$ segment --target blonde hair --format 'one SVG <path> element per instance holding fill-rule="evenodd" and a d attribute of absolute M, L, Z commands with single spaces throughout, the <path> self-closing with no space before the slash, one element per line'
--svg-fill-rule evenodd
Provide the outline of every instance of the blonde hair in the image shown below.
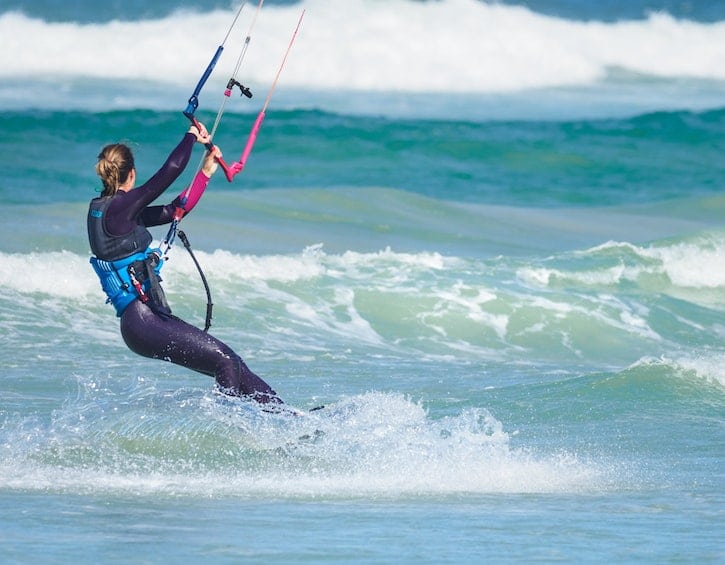
<path fill-rule="evenodd" d="M 95 167 L 95 171 L 102 181 L 104 189 L 101 196 L 112 196 L 117 192 L 119 187 L 127 180 L 129 174 L 134 167 L 134 159 L 131 149 L 125 144 L 117 143 L 107 145 L 102 149 L 98 156 L 98 161 Z"/>

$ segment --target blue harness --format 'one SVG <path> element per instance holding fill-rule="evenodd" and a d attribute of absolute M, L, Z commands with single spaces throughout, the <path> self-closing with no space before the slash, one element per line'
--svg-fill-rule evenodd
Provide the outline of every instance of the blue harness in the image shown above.
<path fill-rule="evenodd" d="M 148 299 L 148 294 L 151 289 L 151 281 L 144 268 L 151 262 L 146 260 L 153 254 L 159 259 L 153 262 L 153 270 L 158 277 L 163 261 L 160 249 L 153 249 L 149 247 L 146 251 L 134 254 L 126 258 L 114 261 L 107 261 L 91 257 L 90 262 L 100 280 L 102 288 L 108 297 L 105 303 L 112 303 L 115 309 L 117 317 L 121 316 L 126 307 L 138 297 L 145 303 Z"/>

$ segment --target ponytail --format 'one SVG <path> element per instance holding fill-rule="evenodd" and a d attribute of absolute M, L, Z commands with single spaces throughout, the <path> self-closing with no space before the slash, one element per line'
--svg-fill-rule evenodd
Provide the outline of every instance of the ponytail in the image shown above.
<path fill-rule="evenodd" d="M 111 144 L 104 147 L 98 156 L 98 161 L 95 167 L 95 171 L 101 179 L 104 189 L 101 196 L 111 196 L 115 195 L 119 187 L 126 182 L 129 174 L 134 167 L 134 160 L 133 155 L 130 149 L 126 144 Z"/>

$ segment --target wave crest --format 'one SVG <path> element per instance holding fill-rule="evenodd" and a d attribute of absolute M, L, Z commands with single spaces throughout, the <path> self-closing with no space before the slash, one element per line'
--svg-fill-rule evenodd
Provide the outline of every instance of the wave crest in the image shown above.
<path fill-rule="evenodd" d="M 592 84 L 606 78 L 614 69 L 635 75 L 725 80 L 725 69 L 721 63 L 725 49 L 725 22 L 701 23 L 676 19 L 666 13 L 653 13 L 645 20 L 608 23 L 573 21 L 534 13 L 526 8 L 468 0 L 432 2 L 349 0 L 344 9 L 320 0 L 306 0 L 299 5 L 265 7 L 255 29 L 243 75 L 251 84 L 270 84 L 301 8 L 308 11 L 282 82 L 291 86 L 328 90 L 431 92 L 507 92 L 556 86 Z M 77 23 L 50 23 L 15 12 L 0 15 L 0 49 L 5 55 L 0 74 L 3 78 L 49 76 L 148 81 L 184 85 L 194 85 L 231 21 L 232 9 L 201 13 L 178 12 L 164 18 L 139 22 Z M 221 60 L 217 77 L 221 77 L 230 69 L 238 48 L 231 40 Z M 247 9 L 235 33 L 238 45 L 246 34 L 252 10 Z M 216 79 L 220 85 L 227 78 Z"/>

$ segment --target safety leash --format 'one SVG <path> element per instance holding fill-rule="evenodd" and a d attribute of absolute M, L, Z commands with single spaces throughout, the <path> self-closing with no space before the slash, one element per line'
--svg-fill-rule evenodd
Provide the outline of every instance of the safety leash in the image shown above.
<path fill-rule="evenodd" d="M 206 315 L 205 326 L 203 331 L 207 332 L 211 325 L 213 304 L 209 285 L 201 267 L 194 254 L 184 231 L 180 230 L 178 232 L 179 238 L 189 253 L 198 271 L 204 286 L 207 298 Z"/>

